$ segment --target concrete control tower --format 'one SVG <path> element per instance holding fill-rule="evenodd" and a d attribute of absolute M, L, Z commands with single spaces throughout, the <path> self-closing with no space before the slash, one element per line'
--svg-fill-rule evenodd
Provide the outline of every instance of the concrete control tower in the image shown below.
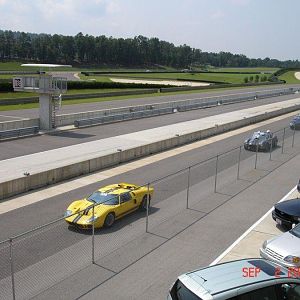
<path fill-rule="evenodd" d="M 39 93 L 39 108 L 40 130 L 50 130 L 56 127 L 55 121 L 56 111 L 60 109 L 61 105 L 62 98 L 62 94 L 67 91 L 67 79 L 63 77 L 55 77 L 44 72 L 41 70 L 37 76 L 19 76 L 13 78 L 13 85 L 14 91 L 36 92 Z M 45 68 L 68 67 L 72 67 L 69 65 L 41 64 L 23 64 L 20 66 L 35 67 Z"/>

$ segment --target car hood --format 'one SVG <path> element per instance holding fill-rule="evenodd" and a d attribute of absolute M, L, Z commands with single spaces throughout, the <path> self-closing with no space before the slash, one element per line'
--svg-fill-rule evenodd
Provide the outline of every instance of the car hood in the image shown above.
<path fill-rule="evenodd" d="M 289 232 L 287 232 L 277 237 L 272 240 L 267 244 L 267 248 L 268 248 L 285 257 L 289 255 L 300 256 L 300 238 L 297 237 L 293 235 Z"/>
<path fill-rule="evenodd" d="M 291 199 L 293 200 L 289 200 L 278 203 L 275 206 L 275 208 L 289 215 L 294 216 L 300 216 L 300 199 Z"/>
<path fill-rule="evenodd" d="M 255 145 L 260 142 L 258 141 L 260 140 L 256 139 L 248 138 L 246 141 L 246 143 Z"/>
<path fill-rule="evenodd" d="M 80 212 L 83 213 L 83 211 L 85 215 L 91 216 L 93 212 L 93 203 L 84 199 L 82 200 L 76 201 L 71 204 L 68 208 L 68 210 L 70 210 L 74 213 Z M 95 205 L 94 210 L 95 214 L 99 216 L 107 212 L 108 208 L 113 207 L 112 205 L 108 205 L 98 204 L 100 205 Z"/>

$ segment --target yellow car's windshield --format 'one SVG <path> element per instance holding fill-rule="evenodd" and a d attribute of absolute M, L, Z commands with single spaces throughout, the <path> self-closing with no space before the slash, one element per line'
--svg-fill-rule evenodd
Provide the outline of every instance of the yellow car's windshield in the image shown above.
<path fill-rule="evenodd" d="M 109 194 L 98 191 L 97 191 L 93 193 L 86 199 L 88 200 L 95 203 L 100 204 L 111 205 L 115 205 L 119 204 L 119 195 L 115 194 Z"/>

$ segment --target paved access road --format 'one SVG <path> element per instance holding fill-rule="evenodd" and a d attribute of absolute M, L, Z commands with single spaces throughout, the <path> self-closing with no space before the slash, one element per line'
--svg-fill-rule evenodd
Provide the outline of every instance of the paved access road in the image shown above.
<path fill-rule="evenodd" d="M 172 101 L 180 100 L 197 99 L 205 97 L 208 97 L 233 94 L 249 92 L 267 90 L 271 90 L 283 88 L 300 88 L 300 85 L 294 85 L 279 85 L 258 87 L 246 88 L 242 89 L 222 90 L 210 92 L 200 93 L 175 94 L 171 95 L 153 97 L 149 96 L 145 97 L 129 99 L 124 99 L 108 101 L 97 102 L 91 103 L 86 103 L 74 105 L 66 105 L 62 107 L 58 114 L 65 114 L 88 111 L 92 111 L 111 108 L 140 105 Z M 24 110 L 0 111 L 0 120 L 4 122 L 5 116 L 25 118 L 38 118 L 38 109 L 28 109 Z"/>
<path fill-rule="evenodd" d="M 242 151 L 241 181 L 235 182 L 236 174 L 237 152 L 231 152 L 219 160 L 218 193 L 213 193 L 215 160 L 191 169 L 190 209 L 186 209 L 186 197 L 187 173 L 178 173 L 172 177 L 160 181 L 154 184 L 155 192 L 149 222 L 149 233 L 145 234 L 145 216 L 141 213 L 133 214 L 118 222 L 109 230 L 96 231 L 95 244 L 96 265 L 90 265 L 91 253 L 91 234 L 69 230 L 64 220 L 16 239 L 14 245 L 17 294 L 21 298 L 37 292 L 36 286 L 42 290 L 53 285 L 51 289 L 39 295 L 35 299 L 74 299 L 79 297 L 83 299 L 95 299 L 96 295 L 109 299 L 161 299 L 165 297 L 168 287 L 177 275 L 192 268 L 209 264 L 223 250 L 295 184 L 294 180 L 300 166 L 299 156 L 292 160 L 292 152 L 300 151 L 300 138 L 297 134 L 294 150 L 287 147 L 291 144 L 291 136 L 287 134 L 285 155 L 281 155 L 281 148 L 275 149 L 271 163 L 267 153 L 259 153 L 258 170 L 253 171 L 254 153 Z M 58 187 L 62 192 L 58 195 L 28 206 L 3 214 L 0 220 L 0 226 L 7 229 L 0 232 L 0 240 L 4 239 L 51 221 L 61 216 L 70 201 L 83 197 L 98 187 L 113 182 L 134 182 L 142 184 L 167 175 L 192 164 L 238 146 L 253 131 L 253 126 L 248 132 L 238 133 L 222 140 L 195 149 L 157 161 L 152 157 L 153 162 L 129 172 L 116 175 L 114 169 L 110 170 L 112 177 L 91 184 L 87 181 L 86 186 L 64 193 L 63 185 Z M 4 282 L 9 273 L 8 256 L 8 248 L 1 248 L 0 265 L 0 284 Z M 274 131 L 284 127 L 288 120 L 282 119 L 267 126 Z M 254 185 L 254 181 L 267 174 L 269 170 L 275 171 Z M 47 195 L 47 189 L 40 192 Z M 289 161 L 280 167 L 283 161 Z"/>
<path fill-rule="evenodd" d="M 34 153 L 58 148 L 82 143 L 130 133 L 162 126 L 206 117 L 224 113 L 272 103 L 295 98 L 298 94 L 270 98 L 260 99 L 253 101 L 243 102 L 235 104 L 220 106 L 204 109 L 195 110 L 167 115 L 148 118 L 98 126 L 67 131 L 60 132 L 55 134 L 31 137 L 9 141 L 4 141 L 0 143 L 0 160 L 11 158 Z M 288 119 L 285 126 L 288 126 Z"/>

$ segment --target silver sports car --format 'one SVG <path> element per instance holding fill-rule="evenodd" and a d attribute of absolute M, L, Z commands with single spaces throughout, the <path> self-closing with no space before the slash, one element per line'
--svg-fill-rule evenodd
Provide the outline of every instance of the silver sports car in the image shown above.
<path fill-rule="evenodd" d="M 300 268 L 300 222 L 298 225 L 289 231 L 284 233 L 281 235 L 269 240 L 266 240 L 263 244 L 260 250 L 260 254 L 263 258 L 274 261 L 278 263 L 287 267 L 293 267 Z"/>

